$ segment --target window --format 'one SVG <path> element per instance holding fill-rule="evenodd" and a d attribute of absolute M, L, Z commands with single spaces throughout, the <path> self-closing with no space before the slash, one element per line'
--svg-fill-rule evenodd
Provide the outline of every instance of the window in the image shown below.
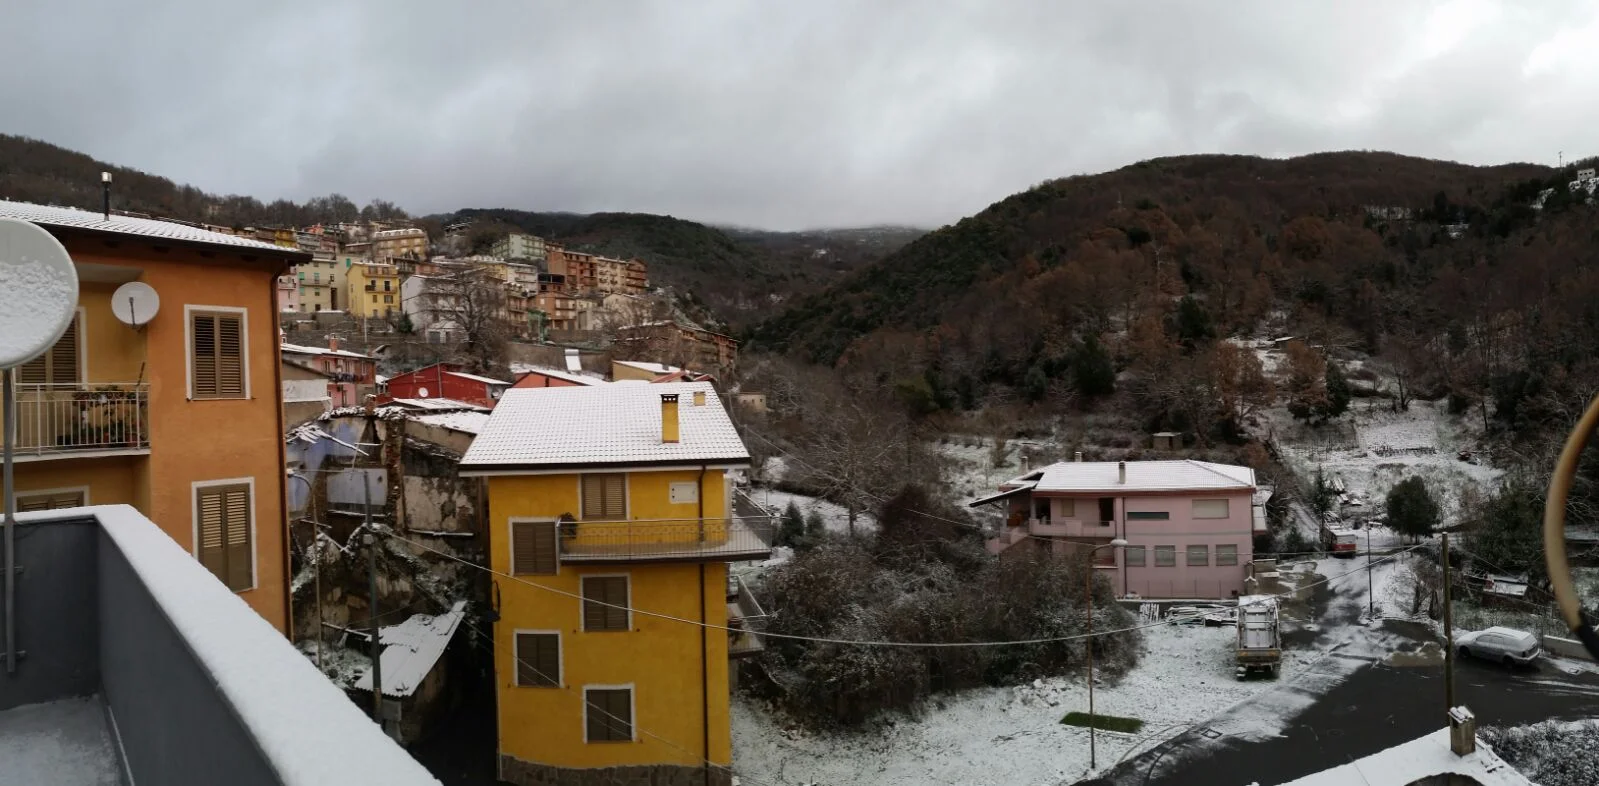
<path fill-rule="evenodd" d="M 21 512 L 32 512 L 84 506 L 86 502 L 86 492 L 82 490 L 62 491 L 16 492 L 16 511 Z"/>
<path fill-rule="evenodd" d="M 1115 498 L 1108 497 L 1098 499 L 1099 515 L 1099 521 L 1109 522 L 1115 520 Z"/>
<path fill-rule="evenodd" d="M 1187 566 L 1192 566 L 1209 567 L 1209 547 L 1206 545 L 1189 545 L 1187 548 Z"/>
<path fill-rule="evenodd" d="M 1158 545 L 1154 547 L 1155 567 L 1175 567 L 1175 546 L 1169 545 L 1162 546 Z"/>
<path fill-rule="evenodd" d="M 393 304 L 393 295 L 383 295 L 383 302 L 387 304 Z"/>
<path fill-rule="evenodd" d="M 1130 511 L 1125 514 L 1128 520 L 1169 520 L 1169 512 L 1165 511 Z"/>
<path fill-rule="evenodd" d="M 629 581 L 628 576 L 587 576 L 582 579 L 583 613 L 583 630 L 587 632 L 618 632 L 630 630 Z"/>
<path fill-rule="evenodd" d="M 1197 499 L 1192 501 L 1192 519 L 1224 519 L 1229 517 L 1229 499 Z"/>
<path fill-rule="evenodd" d="M 590 743 L 599 742 L 629 742 L 633 740 L 633 692 L 631 687 L 615 688 L 584 688 L 585 710 L 585 741 Z"/>
<path fill-rule="evenodd" d="M 1235 544 L 1217 544 L 1215 553 L 1217 566 L 1236 566 L 1238 563 L 1238 546 Z"/>
<path fill-rule="evenodd" d="M 79 317 L 75 316 L 59 339 L 44 353 L 19 367 L 17 371 L 16 382 L 23 385 L 74 385 L 82 381 L 79 368 L 80 348 L 80 334 Z"/>
<path fill-rule="evenodd" d="M 516 685 L 523 687 L 560 687 L 561 668 L 560 655 L 560 634 L 555 632 L 525 632 L 517 631 L 514 640 L 514 656 L 516 660 Z"/>
<path fill-rule="evenodd" d="M 581 476 L 582 492 L 582 518 L 586 520 L 618 520 L 626 518 L 626 475 L 621 473 L 607 473 L 603 474 L 585 474 Z"/>
<path fill-rule="evenodd" d="M 197 550 L 201 563 L 235 592 L 250 589 L 254 584 L 252 561 L 251 493 L 249 482 L 241 482 L 195 487 Z"/>
<path fill-rule="evenodd" d="M 1061 519 L 1073 519 L 1076 515 L 1076 500 L 1068 498 L 1058 499 L 1056 503 L 1059 507 Z"/>
<path fill-rule="evenodd" d="M 389 292 L 387 291 L 392 291 L 392 281 L 388 280 L 384 280 L 384 291 Z"/>
<path fill-rule="evenodd" d="M 320 272 L 313 272 L 312 276 L 312 280 L 314 284 L 320 283 Z"/>
<path fill-rule="evenodd" d="M 553 575 L 557 573 L 557 546 L 556 521 L 511 521 L 511 551 L 512 573 L 518 575 Z"/>
<path fill-rule="evenodd" d="M 1124 549 L 1125 553 L 1125 563 L 1127 567 L 1144 567 L 1146 564 L 1146 551 L 1144 546 L 1129 546 Z"/>
<path fill-rule="evenodd" d="M 223 313 L 212 311 L 195 311 L 190 314 L 190 374 L 190 398 L 198 399 L 245 398 L 246 361 L 244 355 L 243 313 Z"/>

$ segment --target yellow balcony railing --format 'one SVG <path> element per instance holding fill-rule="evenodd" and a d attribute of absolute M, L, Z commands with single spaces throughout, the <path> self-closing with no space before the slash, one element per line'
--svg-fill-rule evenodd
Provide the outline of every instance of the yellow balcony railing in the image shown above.
<path fill-rule="evenodd" d="M 769 558 L 774 531 L 770 521 L 760 517 L 732 517 L 727 518 L 602 521 L 567 521 L 560 524 L 560 556 L 563 561 L 574 562 L 584 561 L 681 560 L 736 561 Z"/>
<path fill-rule="evenodd" d="M 112 451 L 143 451 L 149 449 L 148 388 L 146 383 L 120 383 L 116 384 L 20 384 L 16 386 L 17 420 L 16 454 L 19 458 L 59 456 Z"/>

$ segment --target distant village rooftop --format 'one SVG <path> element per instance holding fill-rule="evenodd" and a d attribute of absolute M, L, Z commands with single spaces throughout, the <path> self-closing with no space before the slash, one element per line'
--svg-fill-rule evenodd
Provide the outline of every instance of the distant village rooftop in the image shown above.
<path fill-rule="evenodd" d="M 333 349 L 325 347 L 316 347 L 283 343 L 280 350 L 284 353 L 325 356 L 334 356 L 368 360 L 373 360 L 371 356 L 361 354 L 345 350 Z"/>
<path fill-rule="evenodd" d="M 1175 460 L 1109 462 L 1087 462 L 1065 461 L 1052 464 L 1011 480 L 1003 485 L 1008 489 L 1027 484 L 1036 492 L 1155 492 L 1200 490 L 1253 489 L 1256 485 L 1254 470 L 1248 467 L 1222 464 L 1187 459 Z"/>
<path fill-rule="evenodd" d="M 652 362 L 616 360 L 613 363 L 651 373 L 658 375 L 662 375 L 675 372 L 682 370 L 678 367 Z"/>
<path fill-rule="evenodd" d="M 17 219 L 34 223 L 44 227 L 97 233 L 131 235 L 183 243 L 246 249 L 306 261 L 310 260 L 310 254 L 248 238 L 220 233 L 178 222 L 113 214 L 107 219 L 102 213 L 69 208 L 0 200 L 0 217 Z"/>

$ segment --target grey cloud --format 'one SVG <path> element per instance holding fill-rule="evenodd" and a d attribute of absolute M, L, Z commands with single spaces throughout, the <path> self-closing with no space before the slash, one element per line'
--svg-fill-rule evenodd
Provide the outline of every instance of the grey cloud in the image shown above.
<path fill-rule="evenodd" d="M 338 190 L 358 200 L 385 197 L 421 213 L 471 206 L 663 212 L 704 221 L 780 228 L 889 222 L 933 225 L 951 221 L 1043 179 L 1112 168 L 1146 157 L 1198 152 L 1289 154 L 1328 149 L 1372 148 L 1487 163 L 1599 152 L 1579 149 L 1596 117 L 1590 100 L 1599 71 L 1570 62 L 1536 73 L 1526 67 L 1540 46 L 1574 30 L 1599 35 L 1587 3 L 1441 2 L 1234 3 L 872 2 L 481 2 L 457 4 L 362 0 L 334 4 L 296 0 L 231 9 L 192 0 L 151 3 L 22 1 L 7 21 L 26 33 L 0 52 L 0 131 L 34 136 L 218 192 L 301 199 Z M 1430 42 L 1456 27 L 1463 33 L 1433 53 Z"/>

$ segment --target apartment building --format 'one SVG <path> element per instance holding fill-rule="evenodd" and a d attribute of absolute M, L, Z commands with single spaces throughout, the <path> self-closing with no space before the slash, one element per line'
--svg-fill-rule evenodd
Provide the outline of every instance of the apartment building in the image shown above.
<path fill-rule="evenodd" d="M 0 216 L 32 222 L 58 238 L 76 263 L 80 284 L 78 317 L 50 351 L 18 369 L 16 476 L 19 509 L 30 510 L 87 505 L 128 504 L 150 519 L 280 631 L 288 631 L 287 547 L 283 506 L 285 482 L 276 279 L 292 266 L 310 263 L 309 256 L 294 249 L 172 223 L 15 202 L 0 202 Z M 112 314 L 111 297 L 118 285 L 135 280 L 149 284 L 160 297 L 160 311 L 139 329 L 122 323 Z"/>
<path fill-rule="evenodd" d="M 508 390 L 460 463 L 460 475 L 486 479 L 492 569 L 506 578 L 497 579 L 498 616 L 493 632 L 497 691 L 499 778 L 517 784 L 629 782 L 728 784 L 730 775 L 729 657 L 757 651 L 740 632 L 745 606 L 729 602 L 728 561 L 763 559 L 770 553 L 769 526 L 733 516 L 731 472 L 749 466 L 749 456 L 712 386 L 707 383 L 608 385 Z"/>
<path fill-rule="evenodd" d="M 626 260 L 614 259 L 587 253 L 567 250 L 552 246 L 548 252 L 547 261 L 548 273 L 562 276 L 568 290 L 574 293 L 599 294 L 618 293 L 636 295 L 646 294 L 648 287 L 647 265 L 640 259 Z"/>
<path fill-rule="evenodd" d="M 1252 468 L 1191 460 L 1108 462 L 1059 462 L 1005 482 L 998 493 L 976 501 L 971 506 L 1000 504 L 1007 513 L 1003 529 L 987 546 L 997 554 L 1020 548 L 1041 549 L 1068 558 L 1085 559 L 1092 549 L 1095 567 L 1105 572 L 1118 594 L 1150 598 L 1229 598 L 1243 593 L 1247 566 L 1252 560 L 1253 536 L 1265 530 L 1264 511 L 1256 506 L 1257 482 Z M 1125 548 L 1107 546 L 1117 537 L 1127 541 Z"/>
<path fill-rule="evenodd" d="M 616 338 L 618 351 L 628 356 L 658 358 L 666 362 L 697 370 L 728 374 L 737 366 L 738 341 L 730 336 L 670 320 L 658 320 L 653 322 L 622 327 L 618 329 Z"/>
<path fill-rule="evenodd" d="M 545 261 L 548 248 L 544 239 L 535 235 L 518 233 L 509 233 L 494 243 L 490 252 L 494 256 L 510 260 Z"/>
<path fill-rule="evenodd" d="M 376 231 L 370 234 L 371 252 L 374 258 L 404 257 L 410 259 L 425 259 L 428 253 L 428 236 L 424 230 L 417 228 L 400 228 Z"/>
<path fill-rule="evenodd" d="M 289 273 L 278 277 L 276 281 L 277 285 L 277 303 L 279 312 L 298 312 L 300 308 L 299 296 L 300 290 L 296 271 L 291 269 Z"/>
<path fill-rule="evenodd" d="M 298 311 L 305 313 L 343 310 L 349 303 L 345 289 L 343 270 L 332 254 L 319 253 L 313 255 L 310 261 L 296 266 L 294 275 L 298 291 L 297 299 Z"/>
<path fill-rule="evenodd" d="M 352 316 L 371 318 L 385 318 L 397 316 L 402 309 L 398 268 L 388 259 L 373 261 L 351 259 L 346 259 L 345 278 L 348 305 L 346 309 Z"/>
<path fill-rule="evenodd" d="M 320 372 L 327 380 L 327 394 L 333 407 L 360 406 L 365 395 L 376 392 L 376 358 L 342 349 L 337 338 L 330 338 L 327 348 L 283 343 L 280 349 L 284 364 Z"/>

